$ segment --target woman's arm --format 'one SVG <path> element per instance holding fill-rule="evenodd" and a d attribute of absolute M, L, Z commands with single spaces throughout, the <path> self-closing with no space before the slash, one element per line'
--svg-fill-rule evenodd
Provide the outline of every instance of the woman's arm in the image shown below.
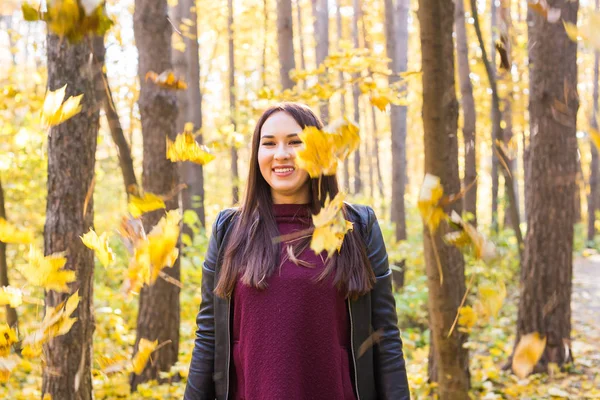
<path fill-rule="evenodd" d="M 380 339 L 378 344 L 374 346 L 374 355 L 375 375 L 379 399 L 406 400 L 410 399 L 405 363 L 397 320 L 395 301 L 392 290 L 391 271 L 389 267 L 387 252 L 379 224 L 372 208 L 368 207 L 367 240 L 366 246 L 367 254 L 376 277 L 376 282 L 371 294 L 372 320 L 373 330 L 380 333 Z"/>
<path fill-rule="evenodd" d="M 201 294 L 202 298 L 200 308 L 196 320 L 197 324 L 196 337 L 184 396 L 184 400 L 215 400 L 215 390 L 213 377 L 214 365 L 215 336 L 214 321 L 214 288 L 215 268 L 220 244 L 218 239 L 219 235 L 218 229 L 222 213 L 219 213 L 213 226 L 212 232 L 203 266 Z"/>

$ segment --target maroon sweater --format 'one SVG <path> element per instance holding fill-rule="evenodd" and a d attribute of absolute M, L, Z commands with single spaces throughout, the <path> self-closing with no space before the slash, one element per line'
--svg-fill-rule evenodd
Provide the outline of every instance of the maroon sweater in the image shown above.
<path fill-rule="evenodd" d="M 247 286 L 238 281 L 233 294 L 233 371 L 232 377 L 234 400 L 356 400 L 351 379 L 350 334 L 348 313 L 344 296 L 333 286 L 331 277 L 319 283 L 313 281 L 324 268 L 323 258 L 308 248 L 298 258 L 311 263 L 315 268 L 299 266 L 288 260 L 267 279 L 268 287 L 262 291 Z M 312 223 L 308 205 L 273 205 L 279 232 L 285 234 L 308 228 Z M 281 243 L 281 258 L 285 255 L 286 243 Z"/>

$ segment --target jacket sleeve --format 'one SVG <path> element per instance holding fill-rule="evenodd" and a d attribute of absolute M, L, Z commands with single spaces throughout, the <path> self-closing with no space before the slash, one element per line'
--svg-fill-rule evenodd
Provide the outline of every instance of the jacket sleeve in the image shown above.
<path fill-rule="evenodd" d="M 379 224 L 372 208 L 368 207 L 367 232 L 367 254 L 376 276 L 376 283 L 371 293 L 372 319 L 373 330 L 379 333 L 379 342 L 374 347 L 374 358 L 375 374 L 379 399 L 394 400 L 409 400 L 410 398 L 405 362 L 402 349 L 402 343 L 398 326 L 395 302 L 392 289 L 391 271 L 389 267 L 387 252 Z"/>
<path fill-rule="evenodd" d="M 215 270 L 219 249 L 219 230 L 222 213 L 219 213 L 213 226 L 211 236 L 203 265 L 201 292 L 201 304 L 196 320 L 197 326 L 195 344 L 192 355 L 184 397 L 184 400 L 215 400 L 215 387 L 213 378 L 215 342 L 214 309 L 214 286 Z"/>

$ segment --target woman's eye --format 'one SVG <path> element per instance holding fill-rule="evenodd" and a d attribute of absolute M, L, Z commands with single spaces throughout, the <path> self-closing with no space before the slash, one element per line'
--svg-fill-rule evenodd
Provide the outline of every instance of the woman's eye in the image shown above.
<path fill-rule="evenodd" d="M 301 145 L 304 143 L 300 140 L 293 140 L 295 141 L 291 141 L 290 144 L 295 145 Z"/>
<path fill-rule="evenodd" d="M 263 142 L 263 146 L 271 146 L 275 144 L 274 142 Z"/>

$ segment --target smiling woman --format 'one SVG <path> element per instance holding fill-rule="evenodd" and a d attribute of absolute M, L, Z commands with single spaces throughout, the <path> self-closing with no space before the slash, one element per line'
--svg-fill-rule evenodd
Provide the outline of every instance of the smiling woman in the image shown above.
<path fill-rule="evenodd" d="M 299 400 L 309 399 L 362 400 L 382 398 L 400 400 L 410 398 L 391 284 L 391 274 L 380 228 L 371 207 L 342 203 L 341 212 L 353 229 L 344 235 L 341 247 L 329 257 L 327 251 L 316 253 L 309 246 L 315 226 L 312 216 L 321 213 L 327 199 L 333 199 L 339 193 L 335 175 L 324 175 L 311 178 L 306 170 L 299 167 L 297 153 L 304 145 L 300 133 L 306 128 L 322 130 L 323 124 L 307 106 L 296 103 L 283 103 L 268 108 L 259 120 L 253 135 L 248 180 L 244 199 L 239 209 L 222 210 L 214 224 L 202 275 L 202 302 L 197 318 L 196 338 L 184 399 L 224 399 Z M 364 346 L 377 340 L 376 346 Z"/>

